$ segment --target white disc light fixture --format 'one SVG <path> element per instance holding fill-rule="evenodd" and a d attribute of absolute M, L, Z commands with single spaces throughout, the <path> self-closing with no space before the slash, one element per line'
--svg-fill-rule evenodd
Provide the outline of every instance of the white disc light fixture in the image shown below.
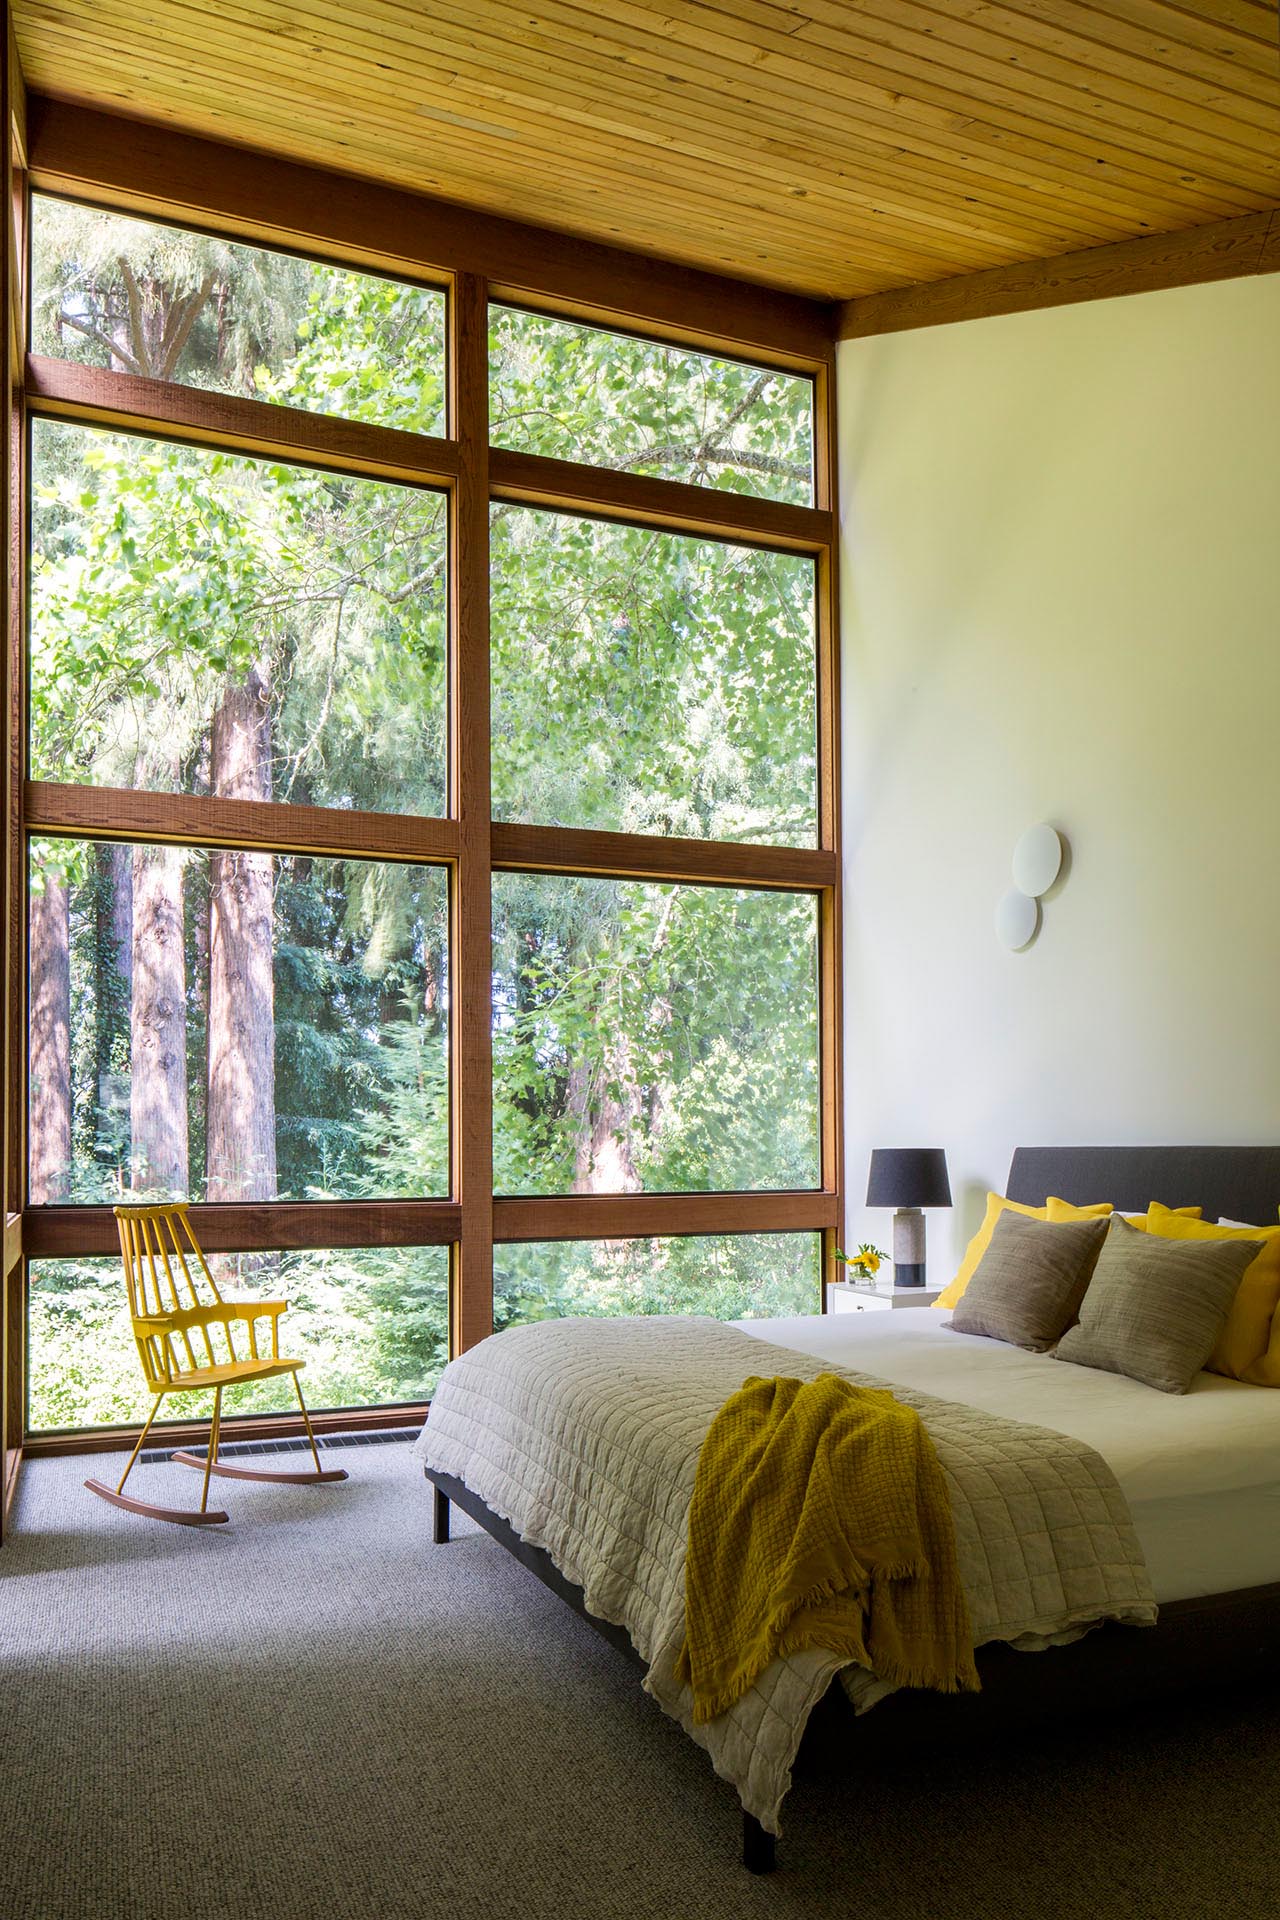
<path fill-rule="evenodd" d="M 1019 951 L 1030 945 L 1035 938 L 1041 923 L 1040 898 L 1052 888 L 1061 871 L 1064 848 L 1060 834 L 1045 822 L 1030 827 L 1017 842 L 1012 859 L 1012 876 L 1015 884 L 998 901 L 994 915 L 997 938 L 1009 951 Z"/>
<path fill-rule="evenodd" d="M 1040 913 L 1038 900 L 1015 887 L 1010 889 L 1000 898 L 995 911 L 995 929 L 1001 944 L 1010 951 L 1018 951 L 1030 944 L 1039 927 Z"/>
<path fill-rule="evenodd" d="M 1060 872 L 1063 852 L 1061 838 L 1052 826 L 1042 823 L 1029 828 L 1020 838 L 1015 848 L 1012 863 L 1012 875 L 1016 887 L 1021 893 L 1036 898 L 1043 896 L 1052 887 Z"/>

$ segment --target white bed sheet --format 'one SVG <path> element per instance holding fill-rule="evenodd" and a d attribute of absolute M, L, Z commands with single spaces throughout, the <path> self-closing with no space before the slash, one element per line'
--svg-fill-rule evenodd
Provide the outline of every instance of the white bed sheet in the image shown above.
<path fill-rule="evenodd" d="M 1127 1498 L 1158 1601 L 1166 1601 L 1280 1581 L 1280 1393 L 1201 1373 L 1186 1396 L 1167 1395 L 1136 1381 L 1026 1352 L 989 1339 L 951 1332 L 945 1311 L 924 1307 L 869 1314 L 739 1321 L 740 1329 L 759 1338 L 900 1384 L 1073 1436 L 1095 1449 L 1108 1462 Z"/>

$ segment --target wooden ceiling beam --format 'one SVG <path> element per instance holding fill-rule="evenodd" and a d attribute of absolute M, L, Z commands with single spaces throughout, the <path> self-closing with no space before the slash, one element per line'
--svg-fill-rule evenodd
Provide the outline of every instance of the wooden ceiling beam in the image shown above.
<path fill-rule="evenodd" d="M 265 245 L 284 245 L 383 271 L 439 281 L 456 271 L 476 272 L 517 299 L 522 292 L 589 319 L 621 314 L 660 335 L 692 336 L 784 366 L 823 364 L 829 356 L 836 309 L 830 304 L 516 222 L 445 201 L 34 95 L 29 105 L 32 184 L 141 214 L 222 229 Z"/>
<path fill-rule="evenodd" d="M 1155 235 L 949 279 L 865 296 L 845 303 L 840 314 L 840 339 L 850 339 L 1276 271 L 1280 271 L 1280 211 L 1280 207 L 1171 234 Z"/>

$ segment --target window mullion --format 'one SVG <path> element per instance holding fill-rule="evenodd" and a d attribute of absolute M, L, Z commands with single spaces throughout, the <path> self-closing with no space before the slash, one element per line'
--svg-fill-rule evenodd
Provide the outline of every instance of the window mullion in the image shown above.
<path fill-rule="evenodd" d="M 489 620 L 488 291 L 482 278 L 459 275 L 450 304 L 451 430 L 460 448 L 460 472 L 452 510 L 451 622 L 450 791 L 460 839 L 451 902 L 452 1191 L 461 1208 L 461 1233 L 455 1258 L 451 1302 L 451 1352 L 460 1353 L 492 1332 L 492 1245 L 491 922 Z"/>

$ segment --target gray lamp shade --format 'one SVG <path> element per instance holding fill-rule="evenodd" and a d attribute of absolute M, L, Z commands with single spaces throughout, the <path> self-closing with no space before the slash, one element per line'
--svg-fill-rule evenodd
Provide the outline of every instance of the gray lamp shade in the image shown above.
<path fill-rule="evenodd" d="M 871 1155 L 866 1204 L 871 1207 L 913 1208 L 950 1207 L 952 1203 L 944 1149 L 891 1149 L 873 1151 Z"/>

